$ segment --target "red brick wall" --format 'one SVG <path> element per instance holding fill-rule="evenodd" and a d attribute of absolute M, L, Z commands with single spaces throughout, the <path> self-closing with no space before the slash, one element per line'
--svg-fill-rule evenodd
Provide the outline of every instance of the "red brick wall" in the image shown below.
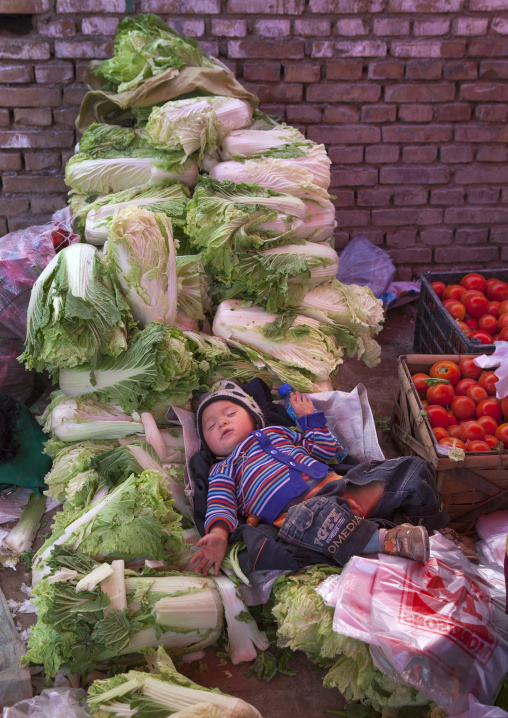
<path fill-rule="evenodd" d="M 88 59 L 110 57 L 116 24 L 126 13 L 156 12 L 184 33 L 197 38 L 207 52 L 220 55 L 249 89 L 259 95 L 264 109 L 303 129 L 311 140 L 326 143 L 333 162 L 331 191 L 337 196 L 337 247 L 343 247 L 350 236 L 361 234 L 388 250 L 399 267 L 398 277 L 405 278 L 427 266 L 497 266 L 508 260 L 508 0 L 0 0 L 0 51 L 0 167 L 3 194 L 0 198 L 0 233 L 43 221 L 66 201 L 62 172 L 76 139 L 73 125 L 84 90 L 80 80 Z M 11 17 L 8 11 L 26 14 Z"/>

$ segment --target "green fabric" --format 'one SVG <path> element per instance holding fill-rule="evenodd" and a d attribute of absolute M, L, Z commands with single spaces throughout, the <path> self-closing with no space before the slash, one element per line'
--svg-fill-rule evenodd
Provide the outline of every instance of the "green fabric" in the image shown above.
<path fill-rule="evenodd" d="M 38 493 L 42 493 L 42 489 L 45 487 L 44 478 L 51 468 L 52 461 L 50 457 L 43 453 L 44 443 L 47 438 L 25 404 L 18 402 L 18 418 L 16 426 L 16 430 L 20 445 L 19 452 L 13 460 L 0 464 L 0 490 L 13 485 L 32 489 Z"/>
<path fill-rule="evenodd" d="M 78 131 L 83 133 L 93 122 L 115 124 L 120 124 L 123 120 L 133 117 L 130 108 L 148 107 L 174 99 L 198 91 L 204 95 L 218 95 L 245 99 L 255 109 L 259 103 L 259 99 L 250 93 L 228 72 L 219 68 L 197 67 L 186 67 L 180 70 L 171 68 L 157 76 L 149 78 L 133 90 L 117 93 L 100 90 L 100 80 L 93 77 L 93 70 L 97 63 L 91 62 L 88 68 L 85 80 L 88 85 L 94 88 L 85 95 L 76 124 Z"/>

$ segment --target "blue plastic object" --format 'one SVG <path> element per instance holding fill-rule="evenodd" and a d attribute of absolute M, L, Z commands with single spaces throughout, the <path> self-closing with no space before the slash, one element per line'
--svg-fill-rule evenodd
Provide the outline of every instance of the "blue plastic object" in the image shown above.
<path fill-rule="evenodd" d="M 297 417 L 291 405 L 290 400 L 290 395 L 293 391 L 293 388 L 287 383 L 280 386 L 278 390 L 279 395 L 284 401 L 284 407 L 289 416 L 296 424 L 297 422 Z"/>

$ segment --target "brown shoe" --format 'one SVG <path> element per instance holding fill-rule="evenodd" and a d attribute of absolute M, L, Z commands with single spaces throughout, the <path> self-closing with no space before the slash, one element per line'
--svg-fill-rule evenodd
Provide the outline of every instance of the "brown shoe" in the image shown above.
<path fill-rule="evenodd" d="M 480 558 L 473 547 L 466 545 L 462 538 L 450 527 L 446 527 L 437 531 L 441 534 L 441 535 L 456 545 L 467 559 L 477 566 L 480 562 Z"/>
<path fill-rule="evenodd" d="M 385 533 L 380 535 L 381 552 L 392 555 L 411 559 L 420 562 L 424 562 L 429 559 L 430 553 L 429 538 L 426 528 L 422 526 L 414 526 L 410 524 L 402 524 L 391 529 L 384 530 L 380 528 L 380 532 L 385 531 Z"/>

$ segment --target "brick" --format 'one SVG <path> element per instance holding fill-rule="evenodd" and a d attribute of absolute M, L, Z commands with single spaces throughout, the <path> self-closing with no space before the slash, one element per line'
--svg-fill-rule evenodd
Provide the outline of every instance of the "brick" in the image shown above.
<path fill-rule="evenodd" d="M 453 243 L 453 230 L 445 229 L 430 229 L 420 231 L 420 241 L 424 244 L 430 246 L 448 246 Z"/>
<path fill-rule="evenodd" d="M 35 68 L 35 79 L 38 84 L 60 84 L 74 79 L 74 71 L 72 63 L 58 63 L 60 64 L 36 65 Z"/>
<path fill-rule="evenodd" d="M 480 63 L 480 71 L 479 76 L 483 79 L 504 79 L 508 78 L 508 61 L 500 60 L 488 60 Z"/>
<path fill-rule="evenodd" d="M 495 204 L 499 201 L 501 192 L 500 188 L 490 187 L 475 187 L 467 190 L 467 201 L 471 204 Z"/>
<path fill-rule="evenodd" d="M 273 38 L 289 37 L 290 33 L 290 20 L 262 20 L 256 20 L 254 23 L 254 33 L 262 37 Z"/>
<path fill-rule="evenodd" d="M 30 197 L 30 209 L 33 214 L 41 214 L 50 207 L 52 211 L 64 208 L 67 204 L 67 199 L 65 195 L 52 195 L 44 197 Z"/>
<path fill-rule="evenodd" d="M 478 102 L 487 102 L 491 101 L 506 102 L 508 101 L 508 85 L 501 83 L 478 83 L 470 84 L 466 83 L 461 86 L 460 93 L 460 99 Z"/>
<path fill-rule="evenodd" d="M 330 35 L 331 29 L 331 22 L 327 19 L 298 19 L 294 21 L 294 34 L 309 37 L 315 36 L 318 37 L 322 37 Z"/>
<path fill-rule="evenodd" d="M 470 36 L 485 35 L 487 31 L 489 19 L 486 18 L 458 17 L 454 20 L 453 27 L 453 34 L 460 36 Z"/>
<path fill-rule="evenodd" d="M 294 65 L 285 65 L 285 81 L 288 82 L 306 82 L 304 83 L 318 82 L 320 78 L 321 69 L 320 65 L 314 64 L 300 64 Z"/>
<path fill-rule="evenodd" d="M 389 12 L 428 13 L 441 13 L 460 12 L 463 8 L 464 4 L 464 0 L 389 0 Z"/>
<path fill-rule="evenodd" d="M 508 142 L 508 127 L 504 125 L 498 126 L 480 126 L 471 124 L 467 126 L 457 126 L 455 129 L 455 140 L 459 142 Z"/>
<path fill-rule="evenodd" d="M 56 40 L 55 43 L 55 56 L 58 58 L 95 58 L 99 59 L 108 58 L 113 55 L 113 40 L 101 40 L 97 41 L 93 40 L 73 42 L 61 41 Z"/>
<path fill-rule="evenodd" d="M 482 122 L 498 122 L 505 123 L 508 119 L 508 107 L 505 105 L 481 105 L 476 107 L 475 112 L 475 118 Z"/>
<path fill-rule="evenodd" d="M 286 115 L 288 122 L 316 123 L 321 121 L 322 117 L 322 110 L 317 107 L 306 105 L 297 105 L 295 106 L 288 106 L 286 109 Z"/>
<path fill-rule="evenodd" d="M 297 39 L 284 40 L 276 43 L 264 41 L 253 38 L 249 38 L 242 40 L 234 40 L 228 42 L 228 54 L 230 58 L 254 58 L 277 59 L 282 58 L 299 59 L 304 57 L 304 41 Z"/>
<path fill-rule="evenodd" d="M 362 122 L 373 122 L 378 123 L 395 121 L 396 117 L 396 107 L 394 107 L 383 105 L 373 105 L 369 106 L 366 106 L 362 108 L 361 116 Z"/>
<path fill-rule="evenodd" d="M 81 25 L 81 33 L 85 35 L 115 35 L 118 23 L 118 18 L 100 17 L 91 17 L 89 18 L 83 18 Z"/>
<path fill-rule="evenodd" d="M 452 145 L 450 146 L 440 147 L 440 161 L 448 164 L 459 163 L 468 163 L 473 160 L 474 152 L 473 147 L 466 145 Z"/>
<path fill-rule="evenodd" d="M 281 67 L 280 63 L 250 63 L 248 62 L 244 64 L 244 71 L 243 75 L 245 80 L 256 81 L 279 82 L 281 73 Z"/>
<path fill-rule="evenodd" d="M 344 37 L 363 36 L 369 33 L 369 27 L 367 21 L 356 18 L 349 18 L 347 19 L 339 19 L 336 24 L 336 33 L 340 36 Z"/>
<path fill-rule="evenodd" d="M 386 7 L 386 0 L 310 0 L 309 7 L 311 12 L 327 14 L 362 14 L 377 13 L 383 11 Z"/>
<path fill-rule="evenodd" d="M 508 192 L 506 188 L 505 187 L 502 191 L 501 201 L 504 203 L 508 202 Z"/>
<path fill-rule="evenodd" d="M 508 208 L 496 207 L 489 207 L 487 215 L 485 208 L 479 207 L 475 208 L 469 207 L 462 207 L 460 208 L 449 208 L 445 210 L 445 218 L 444 220 L 446 224 L 485 224 L 487 219 L 489 224 L 507 224 L 508 220 Z M 481 261 L 488 261 L 486 260 L 478 260 Z"/>
<path fill-rule="evenodd" d="M 404 147 L 403 152 L 403 161 L 408 163 L 423 164 L 435 161 L 437 157 L 437 147 L 421 147 L 417 146 L 415 147 Z"/>
<path fill-rule="evenodd" d="M 438 224 L 442 223 L 443 210 L 432 208 L 415 208 L 411 209 L 394 209 L 372 210 L 372 221 L 375 226 L 412 226 Z"/>
<path fill-rule="evenodd" d="M 201 15 L 220 14 L 220 0 L 141 0 L 141 12 L 165 13 L 188 14 Z"/>
<path fill-rule="evenodd" d="M 364 227 L 370 225 L 370 212 L 366 211 L 352 210 L 353 211 L 341 210 L 336 213 L 337 222 L 339 227 Z"/>
<path fill-rule="evenodd" d="M 464 245 L 473 244 L 471 245 L 486 244 L 488 237 L 488 229 L 470 228 L 457 228 L 455 231 L 455 239 L 458 244 Z M 492 239 L 492 233 L 500 230 L 492 230 L 491 237 Z"/>
<path fill-rule="evenodd" d="M 31 108 L 29 109 L 16 109 L 14 112 L 14 122 L 19 125 L 28 126 L 47 126 L 52 124 L 52 117 L 51 110 L 40 108 L 37 109 Z"/>
<path fill-rule="evenodd" d="M 434 114 L 433 106 L 427 105 L 403 105 L 398 107 L 398 115 L 400 120 L 407 122 L 429 122 L 433 120 Z"/>
<path fill-rule="evenodd" d="M 411 267 L 405 267 L 400 266 L 396 266 L 396 271 L 394 277 L 394 281 L 399 281 L 404 282 L 413 280 L 413 272 Z"/>
<path fill-rule="evenodd" d="M 404 41 L 394 40 L 391 45 L 391 53 L 394 57 L 437 58 L 458 58 L 464 56 L 465 48 L 465 42 L 460 40 L 448 41 Z"/>
<path fill-rule="evenodd" d="M 417 80 L 432 80 L 441 78 L 443 66 L 441 62 L 432 60 L 415 60 L 407 63 L 406 68 L 406 79 Z"/>
<path fill-rule="evenodd" d="M 354 191 L 350 190 L 335 190 L 334 194 L 335 196 L 333 203 L 335 207 L 344 207 L 353 206 L 355 199 L 355 195 Z"/>
<path fill-rule="evenodd" d="M 218 57 L 220 52 L 219 45 L 218 41 L 211 41 L 211 42 L 199 39 L 198 42 L 202 51 L 206 54 L 214 57 Z"/>
<path fill-rule="evenodd" d="M 62 167 L 65 167 L 67 163 L 74 155 L 74 147 L 72 150 L 68 150 L 61 152 L 61 163 Z"/>
<path fill-rule="evenodd" d="M 374 21 L 374 34 L 377 36 L 387 36 L 391 37 L 398 36 L 404 36 L 409 35 L 410 29 L 410 23 L 409 19 L 395 18 L 384 18 L 376 19 Z"/>
<path fill-rule="evenodd" d="M 477 64 L 473 61 L 450 61 L 445 64 L 443 72 L 443 78 L 450 80 L 461 80 L 476 79 L 478 74 Z"/>
<path fill-rule="evenodd" d="M 405 230 L 388 231 L 386 235 L 386 243 L 388 248 L 403 248 L 415 246 L 417 242 L 417 234 L 416 230 L 405 229 Z"/>
<path fill-rule="evenodd" d="M 211 24 L 212 34 L 217 36 L 226 37 L 245 37 L 247 34 L 247 25 L 246 20 L 238 19 L 227 19 L 223 18 L 217 19 L 213 18 Z"/>
<path fill-rule="evenodd" d="M 4 127 L 9 125 L 10 123 L 10 119 L 9 110 L 5 109 L 0 109 L 0 127 Z"/>
<path fill-rule="evenodd" d="M 502 261 L 508 261 L 508 252 L 507 248 L 503 248 L 500 248 L 500 257 Z"/>
<path fill-rule="evenodd" d="M 28 200 L 24 199 L 17 199 L 13 198 L 5 199 L 0 198 L 0 215 L 10 217 L 19 214 L 28 210 Z"/>
<path fill-rule="evenodd" d="M 290 15 L 297 15 L 302 14 L 305 4 L 305 0 L 265 0 L 260 8 L 259 0 L 228 0 L 227 8 L 229 13 L 242 13 L 265 14 Z"/>
<path fill-rule="evenodd" d="M 340 127 L 322 125 L 318 127 L 310 127 L 308 131 L 308 138 L 313 141 L 320 143 L 333 144 L 356 144 L 360 143 L 365 144 L 377 143 L 381 141 L 381 132 L 379 128 L 368 125 L 344 125 Z"/>
<path fill-rule="evenodd" d="M 407 103 L 424 102 L 432 103 L 452 101 L 455 99 L 455 86 L 450 84 L 415 85 L 409 84 L 399 84 L 385 88 L 385 102 Z"/>
<path fill-rule="evenodd" d="M 76 33 L 76 26 L 74 21 L 69 19 L 64 20 L 52 21 L 46 23 L 42 22 L 38 22 L 38 32 L 40 36 L 53 37 L 53 38 L 70 37 L 74 36 Z"/>
<path fill-rule="evenodd" d="M 76 107 L 69 107 L 60 109 L 54 111 L 53 115 L 55 124 L 65 126 L 70 126 L 74 127 L 76 118 Z"/>
<path fill-rule="evenodd" d="M 370 63 L 368 73 L 369 79 L 401 79 L 404 74 L 404 67 L 403 63 L 388 60 L 379 62 Z"/>
<path fill-rule="evenodd" d="M 328 58 L 337 55 L 344 57 L 385 57 L 387 53 L 387 45 L 385 41 L 369 40 L 357 40 L 355 41 L 318 41 L 312 43 L 312 57 L 321 58 Z"/>
<path fill-rule="evenodd" d="M 356 80 L 362 78 L 363 66 L 361 61 L 356 62 L 331 63 L 327 63 L 326 70 L 326 76 L 328 80 Z"/>
<path fill-rule="evenodd" d="M 431 191 L 430 203 L 434 205 L 452 205 L 463 204 L 464 200 L 464 190 L 460 188 L 451 188 L 447 189 L 440 189 Z"/>
<path fill-rule="evenodd" d="M 366 239 L 373 244 L 378 245 L 383 245 L 384 241 L 384 235 L 383 231 L 379 230 L 367 229 L 362 229 L 361 234 Z"/>
<path fill-rule="evenodd" d="M 398 146 L 394 145 L 372 145 L 365 148 L 365 161 L 372 164 L 380 164 L 396 162 L 398 160 L 400 151 Z"/>
<path fill-rule="evenodd" d="M 26 170 L 37 171 L 48 169 L 58 169 L 61 165 L 60 154 L 47 152 L 48 153 L 25 153 L 24 158 Z"/>
<path fill-rule="evenodd" d="M 36 88 L 18 88 L 0 87 L 0 95 L 2 99 L 2 104 L 6 107 L 27 107 L 50 106 L 58 106 L 61 102 L 61 93 L 59 89 Z"/>
<path fill-rule="evenodd" d="M 408 126 L 399 125 L 391 127 L 382 127 L 383 142 L 396 142 L 408 144 L 417 142 L 424 143 L 446 142 L 451 140 L 453 131 L 451 126 L 441 125 L 421 126 L 412 125 Z"/>
<path fill-rule="evenodd" d="M 434 18 L 430 19 L 417 19 L 414 21 L 413 30 L 415 36 L 440 36 L 448 34 L 450 29 L 450 20 L 446 18 Z"/>
<path fill-rule="evenodd" d="M 63 100 L 65 104 L 80 105 L 88 89 L 80 85 L 75 85 L 73 86 L 69 86 L 64 88 L 63 95 Z"/>
<path fill-rule="evenodd" d="M 371 168 L 363 169 L 357 169 L 352 168 L 345 170 L 332 170 L 331 175 L 331 187 L 342 187 L 371 186 L 377 184 L 377 171 Z"/>
<path fill-rule="evenodd" d="M 0 67 L 0 82 L 7 83 L 27 83 L 33 81 L 33 67 L 30 65 L 5 65 Z"/>
<path fill-rule="evenodd" d="M 194 38 L 202 37 L 205 33 L 205 19 L 169 19 L 167 23 L 179 33 Z M 213 25 L 214 20 L 212 20 L 212 29 Z"/>
<path fill-rule="evenodd" d="M 337 250 L 343 249 L 347 244 L 349 240 L 349 233 L 341 230 L 334 230 L 334 248 Z"/>
<path fill-rule="evenodd" d="M 415 248 L 403 249 L 391 249 L 388 253 L 390 254 L 391 258 L 394 263 L 401 263 L 405 264 L 410 263 L 423 263 L 431 261 L 432 257 L 432 251 L 430 248 L 422 247 L 413 247 Z M 402 210 L 394 210 L 398 212 Z"/>
<path fill-rule="evenodd" d="M 0 146 L 6 149 L 11 148 L 36 148 L 40 149 L 61 147 L 62 148 L 72 147 L 74 144 L 74 131 L 56 130 L 51 131 L 0 131 Z"/>
<path fill-rule="evenodd" d="M 484 162 L 505 162 L 508 158 L 508 147 L 501 145 L 492 146 L 484 145 L 478 147 L 476 157 L 477 161 Z"/>
<path fill-rule="evenodd" d="M 46 42 L 32 42 L 2 39 L 0 46 L 0 59 L 27 60 L 45 60 L 50 58 L 50 45 Z"/>
<path fill-rule="evenodd" d="M 474 57 L 504 57 L 508 56 L 508 39 L 500 38 L 487 38 L 483 39 L 473 39 L 468 42 L 468 55 Z"/>
<path fill-rule="evenodd" d="M 340 164 L 360 164 L 363 160 L 363 146 L 334 146 L 329 149 L 329 156 L 333 163 Z"/>
<path fill-rule="evenodd" d="M 29 214 L 23 214 L 8 220 L 8 226 L 9 232 L 14 232 L 25 229 L 34 225 L 43 225 L 51 221 L 52 212 L 47 213 L 36 216 Z"/>
<path fill-rule="evenodd" d="M 27 14 L 31 15 L 41 13 L 47 13 L 50 9 L 51 5 L 49 0 L 2 0 L 2 3 L 0 7 L 0 14 L 12 15 L 13 14 Z"/>
<path fill-rule="evenodd" d="M 16 171 L 21 169 L 22 164 L 21 159 L 21 155 L 18 153 L 4 153 L 3 151 L 0 155 L 0 171 Z"/>
<path fill-rule="evenodd" d="M 508 231 L 504 228 L 499 228 L 497 229 L 492 229 L 490 233 L 490 241 L 495 244 L 504 244 L 508 243 Z M 478 231 L 484 231 L 486 234 L 486 230 L 480 230 Z"/>
<path fill-rule="evenodd" d="M 267 102 L 297 103 L 302 101 L 303 93 L 302 84 L 278 83 L 263 84 L 253 83 L 244 83 L 244 87 L 255 95 L 257 95 L 262 103 Z"/>
<path fill-rule="evenodd" d="M 508 20 L 505 18 L 494 18 L 491 23 L 491 27 L 492 31 L 502 35 L 508 34 Z"/>
<path fill-rule="evenodd" d="M 488 11 L 504 10 L 508 10 L 508 0 L 470 0 L 470 11 L 481 11 L 483 12 Z"/>
<path fill-rule="evenodd" d="M 357 204 L 360 206 L 369 206 L 380 207 L 389 205 L 391 199 L 392 193 L 391 189 L 374 188 L 376 189 L 359 190 L 357 194 Z"/>
<path fill-rule="evenodd" d="M 99 13 L 125 13 L 129 12 L 127 6 L 126 0 L 57 0 L 56 7 L 57 14 L 92 13 L 94 12 Z M 170 11 L 168 8 L 166 12 Z"/>
<path fill-rule="evenodd" d="M 312 85 L 307 88 L 306 100 L 312 102 L 375 102 L 379 100 L 381 95 L 381 87 L 377 85 L 346 83 L 321 83 Z"/>
<path fill-rule="evenodd" d="M 494 261 L 498 256 L 498 247 L 481 247 L 479 248 L 454 246 L 453 253 L 446 249 L 437 248 L 434 252 L 434 258 L 436 262 L 448 263 L 455 264 L 457 260 L 457 256 L 460 256 L 460 261 L 466 263 L 484 263 Z"/>
<path fill-rule="evenodd" d="M 450 172 L 449 168 L 445 166 L 429 167 L 423 167 L 416 165 L 411 167 L 407 166 L 385 167 L 380 170 L 380 182 L 383 184 L 442 184 L 448 182 L 450 178 Z"/>
<path fill-rule="evenodd" d="M 40 193 L 67 192 L 68 188 L 65 184 L 63 178 L 50 175 L 32 176 L 14 175 L 3 175 L 3 187 L 5 192 L 10 193 Z"/>
<path fill-rule="evenodd" d="M 436 109 L 436 121 L 449 122 L 460 122 L 469 121 L 471 118 L 471 106 L 464 103 L 454 103 L 456 104 L 444 105 L 439 105 Z"/>
<path fill-rule="evenodd" d="M 359 108 L 350 106 L 341 105 L 333 107 L 325 107 L 323 117 L 323 121 L 326 123 L 332 123 L 336 124 L 345 123 L 353 123 L 358 121 L 360 115 Z"/>

